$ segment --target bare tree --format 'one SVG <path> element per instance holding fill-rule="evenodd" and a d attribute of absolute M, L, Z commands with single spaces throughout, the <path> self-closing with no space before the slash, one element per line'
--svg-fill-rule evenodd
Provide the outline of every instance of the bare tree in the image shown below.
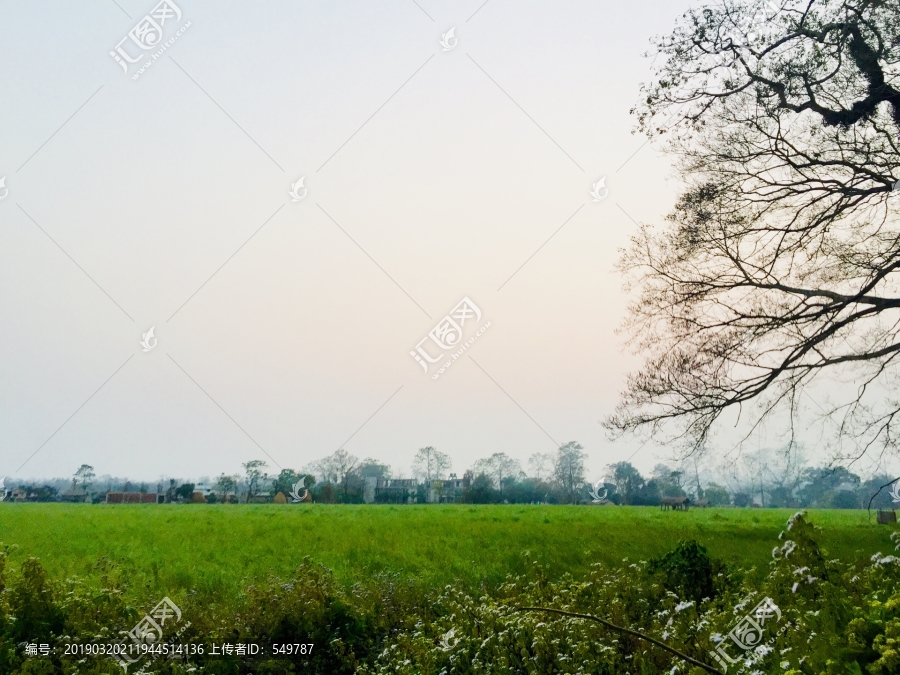
<path fill-rule="evenodd" d="M 341 489 L 343 495 L 346 497 L 348 492 L 348 484 L 353 475 L 354 470 L 358 467 L 359 461 L 357 457 L 349 453 L 344 449 L 339 449 L 332 454 L 314 463 L 315 468 L 317 473 L 321 474 L 322 478 L 322 482 L 329 482 L 337 486 Z"/>
<path fill-rule="evenodd" d="M 413 461 L 413 472 L 415 476 L 426 482 L 441 479 L 449 471 L 452 466 L 452 461 L 448 455 L 437 450 L 431 446 L 427 446 L 418 450 Z"/>
<path fill-rule="evenodd" d="M 79 484 L 86 490 L 90 487 L 95 476 L 94 468 L 90 465 L 82 464 L 73 476 L 72 482 L 73 490 L 77 488 Z"/>
<path fill-rule="evenodd" d="M 220 501 L 224 503 L 226 502 L 228 494 L 237 492 L 238 484 L 238 476 L 227 475 L 222 473 L 218 478 L 214 487 L 220 494 Z"/>
<path fill-rule="evenodd" d="M 637 468 L 627 461 L 622 461 L 608 466 L 606 479 L 612 485 L 618 499 L 617 503 L 630 505 L 635 503 L 641 490 L 645 487 L 645 480 Z"/>
<path fill-rule="evenodd" d="M 528 462 L 529 470 L 534 478 L 539 480 L 543 480 L 551 476 L 553 468 L 553 455 L 549 453 L 543 453 L 537 452 L 530 456 Z"/>
<path fill-rule="evenodd" d="M 560 446 L 554 463 L 554 478 L 559 484 L 568 500 L 574 503 L 577 499 L 577 493 L 585 481 L 585 471 L 584 464 L 585 454 L 581 445 L 573 441 Z"/>
<path fill-rule="evenodd" d="M 521 466 L 518 460 L 511 458 L 504 453 L 494 453 L 489 458 L 477 460 L 473 467 L 475 475 L 483 474 L 488 476 L 491 480 L 494 486 L 502 493 L 503 489 L 504 480 L 511 477 L 519 477 L 522 473 Z"/>
<path fill-rule="evenodd" d="M 247 489 L 247 495 L 246 500 L 248 504 L 252 497 L 258 493 L 260 485 L 269 477 L 265 471 L 268 467 L 267 462 L 260 460 L 252 460 L 242 464 L 245 472 L 245 482 Z"/>
<path fill-rule="evenodd" d="M 803 394 L 817 378 L 853 375 L 858 385 L 844 401 L 828 406 L 836 443 L 846 436 L 863 438 L 862 453 L 873 444 L 894 449 L 900 403 L 892 391 L 900 345 L 898 276 L 900 263 L 900 191 L 891 192 L 900 177 L 900 43 L 897 39 L 900 3 L 869 0 L 777 0 L 777 5 L 761 0 L 726 0 L 688 12 L 671 34 L 656 41 L 657 70 L 636 110 L 641 130 L 667 144 L 688 184 L 663 232 L 642 226 L 620 264 L 636 297 L 625 326 L 635 350 L 645 355 L 644 367 L 630 377 L 621 405 L 605 424 L 616 434 L 641 429 L 688 441 L 688 451 L 699 450 L 726 409 L 749 415 L 751 429 L 781 409 L 793 432 Z"/>

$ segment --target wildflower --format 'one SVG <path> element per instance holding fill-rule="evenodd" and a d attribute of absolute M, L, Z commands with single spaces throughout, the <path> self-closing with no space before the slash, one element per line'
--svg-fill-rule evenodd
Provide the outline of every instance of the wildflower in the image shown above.
<path fill-rule="evenodd" d="M 780 547 L 775 547 L 772 552 L 772 558 L 786 558 L 797 548 L 797 544 L 792 540 L 785 540 L 785 543 Z"/>
<path fill-rule="evenodd" d="M 798 511 L 788 519 L 787 530 L 791 530 L 798 520 L 803 518 L 805 514 L 803 511 Z"/>

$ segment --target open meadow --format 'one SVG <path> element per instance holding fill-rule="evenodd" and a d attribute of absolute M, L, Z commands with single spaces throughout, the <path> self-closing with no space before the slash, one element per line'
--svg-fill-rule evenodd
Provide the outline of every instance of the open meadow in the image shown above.
<path fill-rule="evenodd" d="M 889 637 L 900 629 L 900 560 L 892 555 L 899 540 L 896 525 L 878 525 L 862 510 L 816 510 L 800 514 L 776 509 L 699 509 L 668 513 L 649 507 L 478 505 L 410 506 L 296 505 L 121 505 L 1 504 L 0 519 L 0 673 L 106 675 L 122 672 L 108 652 L 134 645 L 135 630 L 162 649 L 131 654 L 142 671 L 166 674 L 348 673 L 358 675 L 514 673 L 669 673 L 678 664 L 693 664 L 690 675 L 726 673 L 730 659 L 743 658 L 767 672 L 821 672 L 895 674 L 898 656 Z M 215 645 L 239 645 L 261 651 L 214 652 Z M 602 616 L 602 626 L 564 612 Z M 749 620 L 753 619 L 756 633 L 735 632 Z M 155 624 L 152 617 L 169 618 L 170 627 Z"/>
<path fill-rule="evenodd" d="M 520 574 L 532 559 L 549 566 L 553 578 L 566 572 L 583 577 L 597 561 L 616 567 L 625 558 L 634 561 L 659 556 L 674 548 L 680 540 L 694 539 L 706 547 L 712 557 L 740 567 L 765 570 L 792 509 L 693 509 L 686 512 L 664 512 L 652 507 L 610 507 L 503 505 L 358 506 L 350 505 L 111 505 L 1 504 L 0 509 L 0 543 L 19 547 L 10 555 L 13 566 L 30 555 L 39 558 L 51 578 L 96 577 L 96 561 L 107 558 L 119 566 L 134 593 L 177 596 L 192 590 L 214 602 L 237 594 L 245 584 L 272 575 L 287 578 L 305 557 L 334 571 L 339 583 L 363 583 L 375 573 L 394 572 L 417 579 L 423 586 L 437 588 L 456 581 L 468 588 L 495 587 L 509 574 Z M 894 549 L 889 537 L 894 528 L 876 525 L 863 510 L 814 510 L 809 519 L 822 528 L 820 543 L 831 556 L 851 562 Z"/>

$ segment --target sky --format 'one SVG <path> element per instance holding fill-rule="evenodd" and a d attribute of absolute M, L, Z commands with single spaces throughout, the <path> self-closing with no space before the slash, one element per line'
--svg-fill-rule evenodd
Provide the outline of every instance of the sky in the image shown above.
<path fill-rule="evenodd" d="M 662 223 L 681 186 L 669 159 L 634 131 L 631 110 L 651 72 L 650 37 L 668 32 L 688 4 L 676 0 L 516 2 L 509 0 L 392 0 L 375 3 L 98 0 L 88 3 L 4 0 L 0 44 L 4 94 L 0 99 L 0 219 L 0 476 L 67 477 L 86 462 L 98 473 L 145 479 L 233 474 L 249 459 L 264 459 L 272 469 L 301 467 L 338 449 L 384 461 L 407 476 L 415 450 L 428 444 L 450 455 L 460 474 L 478 458 L 502 451 L 521 461 L 574 439 L 584 445 L 591 480 L 616 460 L 651 468 L 665 453 L 634 439 L 610 440 L 599 422 L 612 412 L 628 372 L 640 364 L 618 333 L 628 301 L 614 263 L 639 223 Z"/>

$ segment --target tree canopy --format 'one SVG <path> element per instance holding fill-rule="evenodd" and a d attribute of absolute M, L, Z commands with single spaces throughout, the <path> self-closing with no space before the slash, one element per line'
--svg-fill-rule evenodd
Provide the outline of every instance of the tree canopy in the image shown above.
<path fill-rule="evenodd" d="M 438 479 L 441 479 L 452 466 L 452 461 L 449 455 L 437 450 L 431 446 L 418 449 L 413 461 L 413 471 L 416 476 L 427 482 Z"/>
<path fill-rule="evenodd" d="M 619 263 L 634 297 L 625 327 L 634 350 L 646 356 L 643 366 L 630 377 L 619 408 L 605 423 L 615 434 L 644 429 L 700 449 L 726 410 L 749 414 L 752 427 L 780 409 L 793 428 L 803 393 L 823 380 L 842 378 L 851 383 L 846 399 L 822 407 L 835 422 L 836 442 L 847 436 L 863 439 L 858 449 L 895 447 L 900 402 L 891 392 L 900 346 L 900 217 L 900 151 L 900 3 L 873 0 L 725 0 L 719 4 L 688 11 L 670 34 L 654 41 L 655 72 L 635 110 L 640 131 L 662 141 L 687 184 L 664 228 L 642 226 Z"/>

